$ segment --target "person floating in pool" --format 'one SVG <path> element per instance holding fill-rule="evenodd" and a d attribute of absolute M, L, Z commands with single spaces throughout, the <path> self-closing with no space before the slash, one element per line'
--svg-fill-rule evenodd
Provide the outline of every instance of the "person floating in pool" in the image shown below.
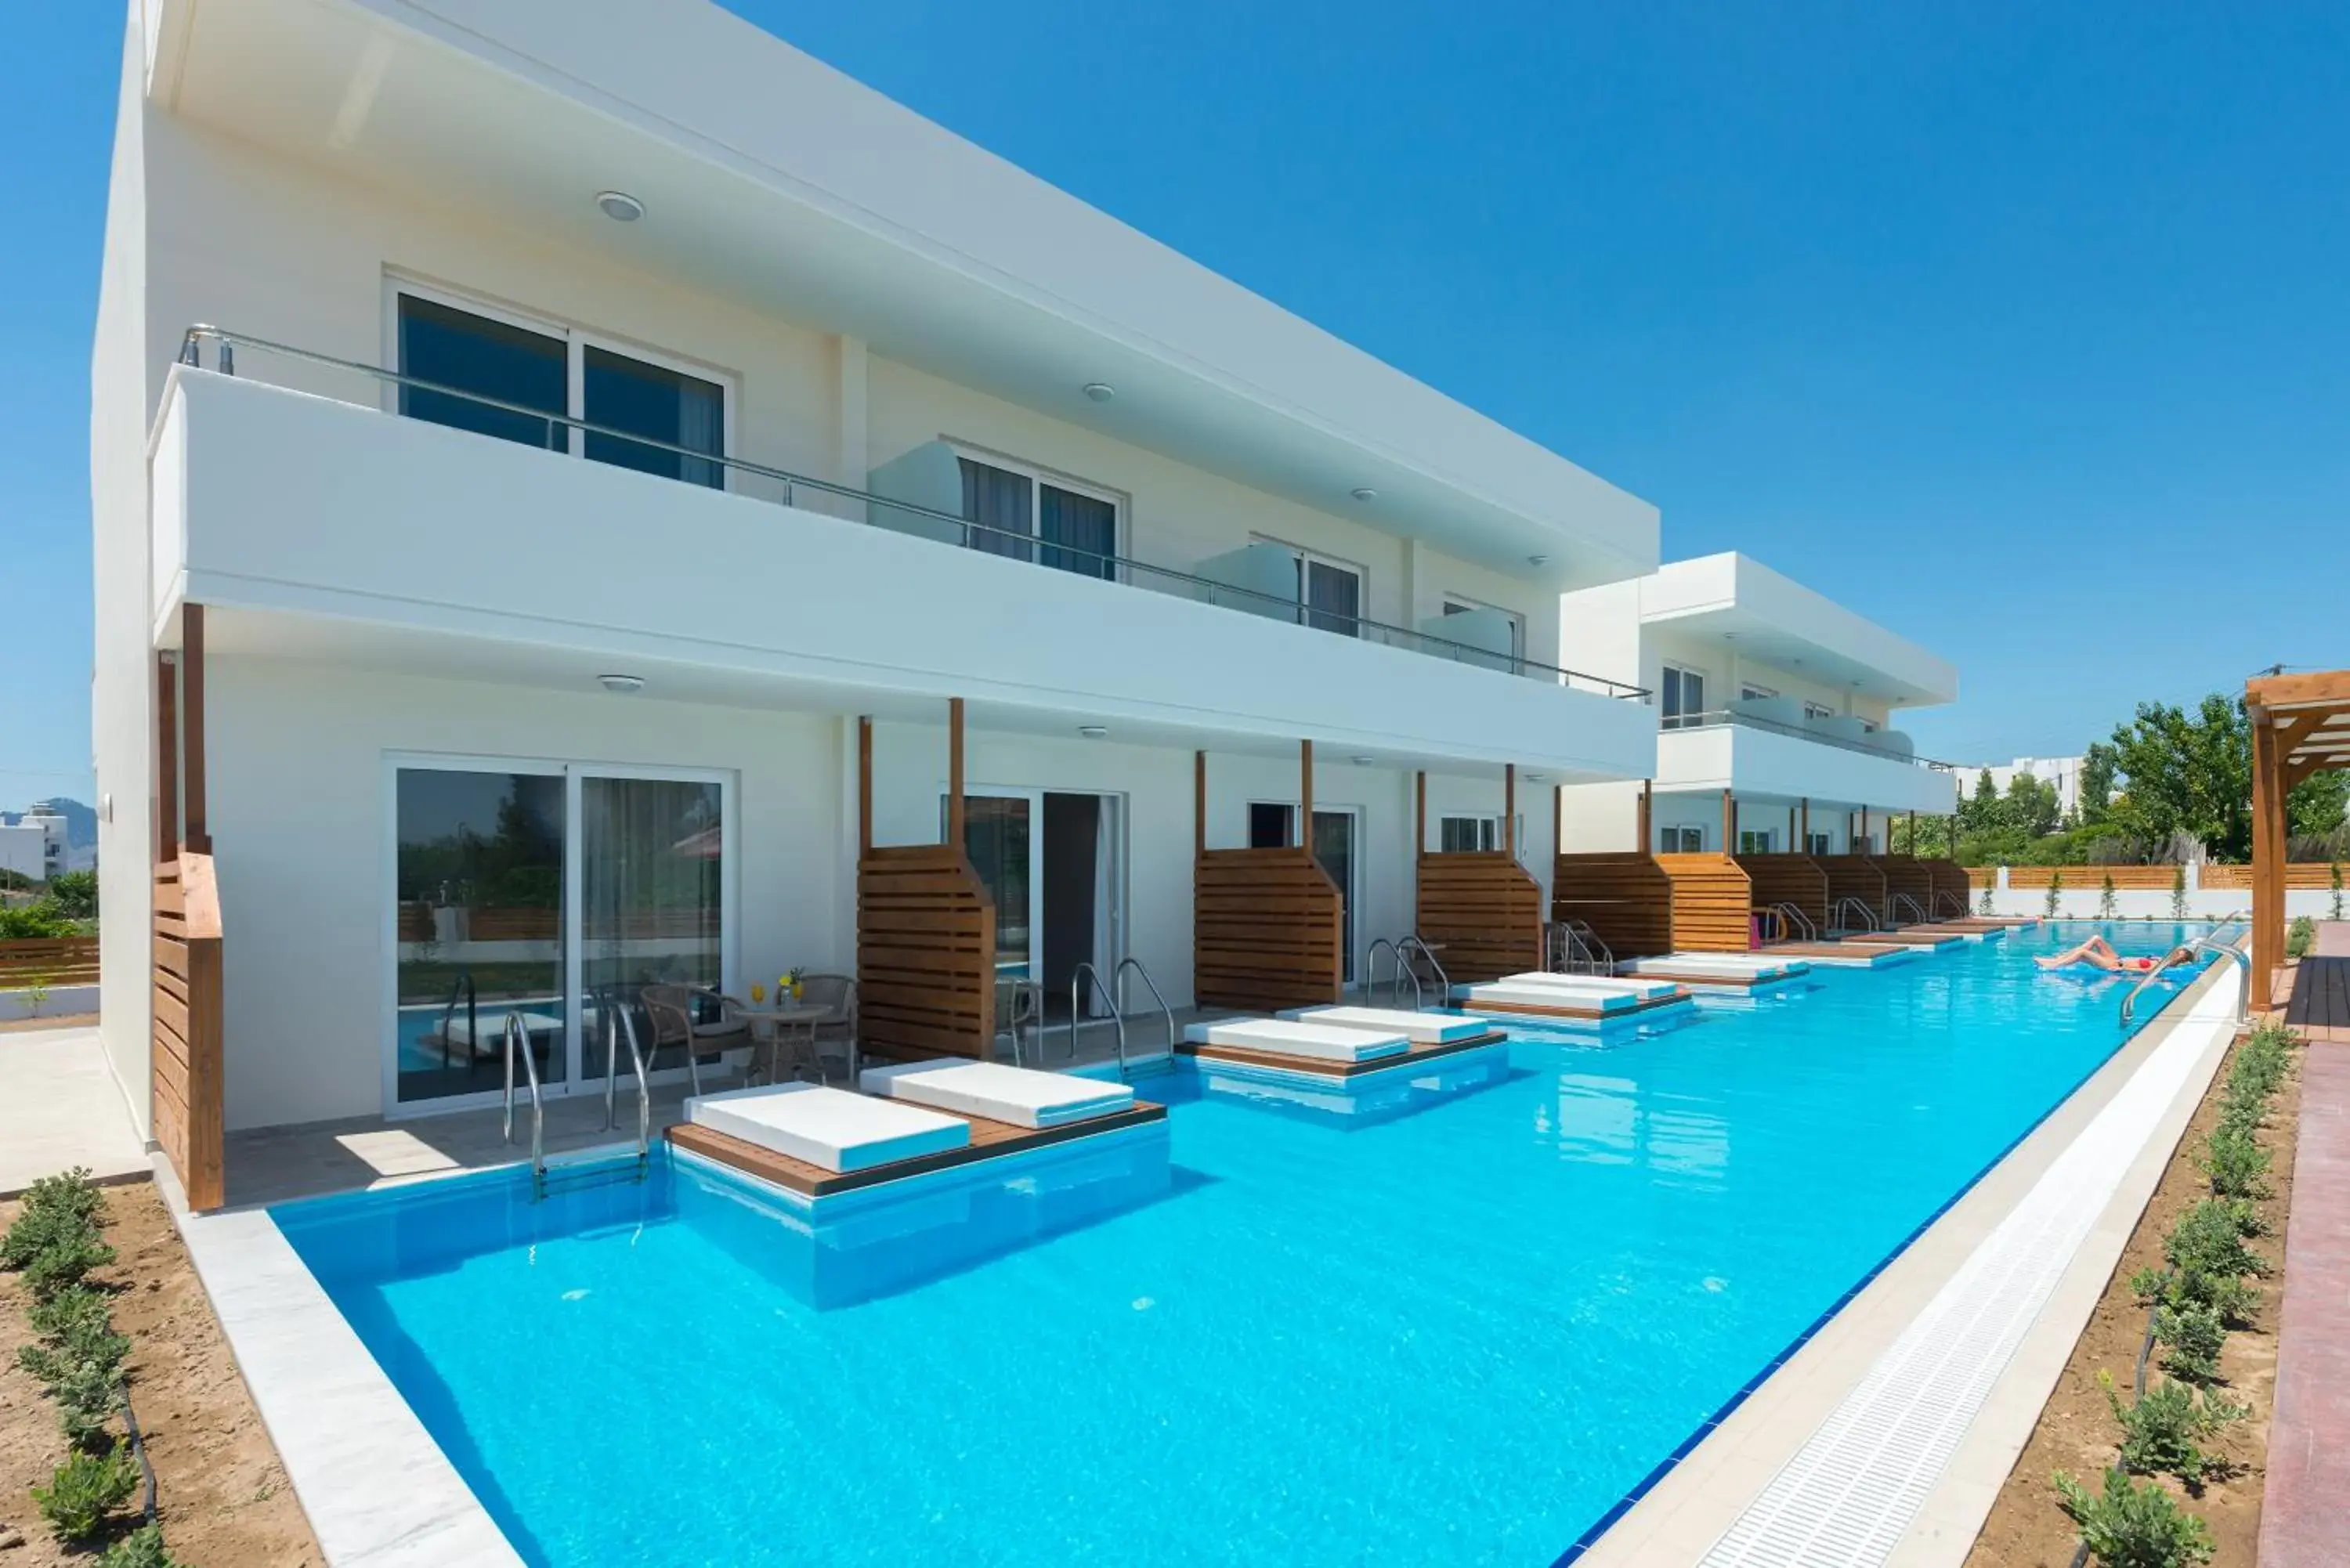
<path fill-rule="evenodd" d="M 2147 973 L 2166 963 L 2189 961 L 2193 956 L 2191 950 L 2182 945 L 2162 958 L 2145 956 L 2125 956 L 2118 954 L 2102 935 L 2095 936 L 2059 955 L 2037 957 L 2034 961 L 2043 970 L 2057 970 L 2079 964 L 2111 972 Z"/>

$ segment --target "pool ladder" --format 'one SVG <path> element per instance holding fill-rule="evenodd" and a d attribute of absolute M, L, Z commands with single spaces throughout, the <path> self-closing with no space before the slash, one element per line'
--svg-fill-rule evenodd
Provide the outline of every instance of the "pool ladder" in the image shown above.
<path fill-rule="evenodd" d="M 1764 912 L 1775 918 L 1783 932 L 1782 940 L 1799 940 L 1809 942 L 1819 941 L 1819 929 L 1800 906 L 1791 901 L 1780 901 L 1770 906 Z"/>
<path fill-rule="evenodd" d="M 2140 979 L 2121 1000 L 2119 1023 L 2126 1029 L 2134 1021 L 2135 1004 L 2140 993 L 2148 989 L 2161 974 L 2175 964 L 2180 950 L 2223 955 L 2233 960 L 2241 969 L 2241 980 L 2236 1008 L 2236 1021 L 2241 1024 L 2248 1020 L 2252 972 L 2249 958 L 2240 944 L 2220 942 L 2217 928 L 2210 936 L 2192 938 L 2171 951 Z M 2232 925 L 2238 917 L 2230 917 L 2222 926 Z"/>
<path fill-rule="evenodd" d="M 1438 988 L 1439 1006 L 1450 1006 L 1451 989 L 1448 975 L 1428 943 L 1415 932 L 1391 941 L 1384 938 L 1377 939 L 1367 948 L 1358 983 L 1366 1004 L 1377 1004 L 1378 955 L 1384 949 L 1390 956 L 1393 972 L 1390 987 L 1390 1002 L 1400 1007 L 1407 981 L 1411 985 L 1413 1012 L 1425 1011 L 1427 1004 L 1423 980 L 1413 956 L 1427 966 L 1429 976 Z"/>
<path fill-rule="evenodd" d="M 1587 922 L 1576 919 L 1551 923 L 1544 966 L 1549 972 L 1613 975 L 1617 967 L 1612 950 Z"/>
<path fill-rule="evenodd" d="M 1067 1030 L 1069 1060 L 1075 1062 L 1084 992 L 1088 981 L 1105 1006 L 1114 1027 L 1119 1078 L 1123 1082 L 1128 1078 L 1128 1069 L 1125 1014 L 1114 993 L 1116 984 L 1130 968 L 1139 979 L 1164 1019 L 1167 1033 L 1167 1052 L 1171 1059 L 1180 1040 L 1172 1012 L 1141 961 L 1130 955 L 1119 960 L 1107 981 L 1091 961 L 1079 962 L 1072 975 L 1069 1021 Z"/>
<path fill-rule="evenodd" d="M 1882 929 L 1882 924 L 1877 913 L 1863 900 L 1854 896 L 1846 896 L 1837 900 L 1831 911 L 1831 927 L 1845 933 L 1858 932 L 1875 933 Z M 1857 924 L 1850 918 L 1855 915 L 1858 917 Z"/>
<path fill-rule="evenodd" d="M 527 1031 L 518 1012 L 509 1011 L 504 1034 L 504 1138 L 509 1145 L 515 1141 L 515 1061 L 521 1060 L 528 1094 L 531 1123 L 531 1171 L 534 1201 L 546 1198 L 549 1189 L 549 1171 L 544 1146 L 545 1112 L 542 1087 Z M 639 1124 L 632 1179 L 642 1182 L 650 1168 L 650 1084 L 646 1064 L 627 1005 L 608 1002 L 602 1008 L 608 1048 L 608 1072 L 606 1092 L 607 1127 L 613 1126 L 616 1053 L 610 1049 L 615 1013 L 628 1046 L 639 1095 Z M 601 1163 L 590 1168 L 601 1175 Z"/>
<path fill-rule="evenodd" d="M 1904 923 L 1900 917 L 1905 906 L 1913 918 L 1908 923 L 1923 924 L 1931 923 L 1931 918 L 1924 908 L 1912 897 L 1905 893 L 1894 893 L 1889 896 L 1893 922 L 1896 926 Z"/>

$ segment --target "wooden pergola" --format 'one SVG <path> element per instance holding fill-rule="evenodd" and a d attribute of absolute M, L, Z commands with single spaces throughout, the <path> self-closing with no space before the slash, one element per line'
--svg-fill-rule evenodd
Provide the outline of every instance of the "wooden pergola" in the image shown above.
<path fill-rule="evenodd" d="M 2251 731 L 2252 774 L 2252 1005 L 2256 1010 L 2268 1004 L 2286 940 L 2285 900 L 2288 851 L 2286 802 L 2293 789 L 2321 770 L 2350 767 L 2350 670 L 2329 672 L 2262 676 L 2247 681 L 2245 699 Z"/>

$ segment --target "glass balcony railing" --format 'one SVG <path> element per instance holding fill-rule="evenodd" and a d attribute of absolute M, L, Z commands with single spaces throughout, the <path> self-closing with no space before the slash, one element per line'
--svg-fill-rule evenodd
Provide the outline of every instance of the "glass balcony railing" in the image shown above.
<path fill-rule="evenodd" d="M 530 429 L 526 446 L 575 453 L 709 486 L 712 465 L 726 476 L 719 487 L 742 495 L 925 536 L 1080 576 L 1195 598 L 1203 603 L 1344 634 L 1440 659 L 1617 699 L 1646 701 L 1652 694 L 1644 688 L 1430 633 L 1349 614 L 1343 628 L 1332 628 L 1328 612 L 1287 597 L 1134 558 L 996 527 L 955 514 L 625 430 L 216 327 L 199 324 L 184 333 L 180 363 L 236 376 L 241 357 L 291 368 L 292 374 L 268 377 L 270 383 L 353 402 L 355 399 L 321 382 L 355 378 L 373 394 L 359 406 L 408 409 L 412 416 L 507 440 L 486 427 L 499 421 Z M 427 409 L 470 410 L 463 419 L 418 413 Z"/>
<path fill-rule="evenodd" d="M 1944 773 L 1954 772 L 1954 764 L 1918 755 L 1908 737 L 1898 731 L 1880 730 L 1858 733 L 1838 733 L 1819 721 L 1788 722 L 1746 709 L 1735 708 L 1663 716 L 1659 727 L 1667 732 L 1731 724 L 1772 732 Z"/>

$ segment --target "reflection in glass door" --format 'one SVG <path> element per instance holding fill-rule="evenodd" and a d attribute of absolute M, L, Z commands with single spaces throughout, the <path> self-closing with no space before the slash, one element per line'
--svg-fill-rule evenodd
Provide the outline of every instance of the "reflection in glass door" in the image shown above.
<path fill-rule="evenodd" d="M 1034 897 L 1042 877 L 1037 861 L 1042 846 L 1035 830 L 1039 796 L 1028 791 L 999 794 L 966 793 L 964 847 L 977 874 L 993 900 L 996 912 L 996 972 L 1006 977 L 1033 978 L 1035 974 Z M 941 826 L 946 820 L 947 802 L 941 797 Z"/>
<path fill-rule="evenodd" d="M 561 774 L 402 767 L 396 773 L 396 1103 L 409 1104 L 497 1090 L 504 1083 L 503 1041 L 509 1013 L 522 1018 L 543 1085 L 567 1082 L 563 886 L 567 827 L 567 781 Z"/>
<path fill-rule="evenodd" d="M 714 781 L 587 776 L 579 779 L 582 1075 L 592 1085 L 604 1077 L 619 1007 L 626 1007 L 653 1071 L 685 1066 L 684 1019 L 714 1023 L 712 1003 L 690 992 L 714 991 L 723 984 L 723 835 L 721 786 Z M 647 1009 L 647 989 L 682 1006 Z M 623 1078 L 631 1072 L 624 1045 L 617 1055 Z"/>
<path fill-rule="evenodd" d="M 1357 906 L 1359 901 L 1357 872 L 1357 816 L 1352 809 L 1314 811 L 1312 850 L 1315 860 L 1341 891 L 1343 907 L 1343 978 L 1352 982 L 1355 969 Z M 1296 843 L 1296 805 L 1274 802 L 1253 802 L 1249 806 L 1249 846 L 1253 848 L 1290 846 Z"/>

